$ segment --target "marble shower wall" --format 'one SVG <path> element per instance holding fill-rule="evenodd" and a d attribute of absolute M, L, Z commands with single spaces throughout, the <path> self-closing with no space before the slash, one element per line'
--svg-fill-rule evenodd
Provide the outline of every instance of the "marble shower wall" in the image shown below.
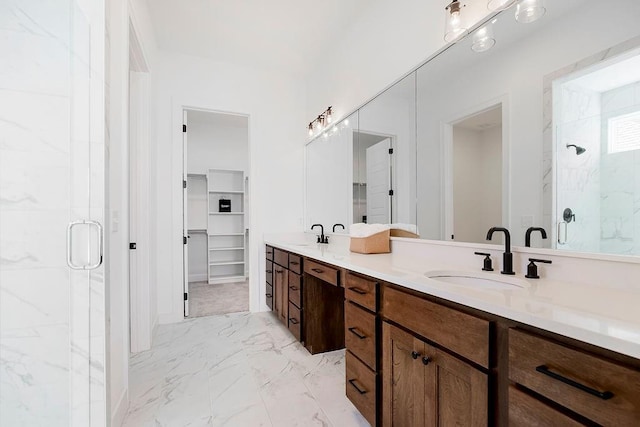
<path fill-rule="evenodd" d="M 600 162 L 601 128 L 600 115 L 601 109 L 600 94 L 569 83 L 562 84 L 557 88 L 555 121 L 556 139 L 556 208 L 559 222 L 565 208 L 570 208 L 575 215 L 575 220 L 567 224 L 567 238 L 565 245 L 558 245 L 568 250 L 584 252 L 600 252 Z M 573 147 L 567 148 L 567 144 L 575 144 L 587 150 L 579 156 Z"/>
<path fill-rule="evenodd" d="M 640 111 L 640 81 L 602 93 L 602 133 L 601 160 L 601 250 L 606 253 L 633 255 L 640 255 L 640 149 L 615 153 L 609 153 L 608 146 L 608 120 L 612 117 Z"/>
<path fill-rule="evenodd" d="M 89 218 L 103 222 L 104 198 L 104 7 L 103 1 L 69 0 L 46 2 L 34 0 L 5 0 L 0 3 L 0 50 L 2 57 L 0 68 L 0 426 L 84 426 L 104 425 L 104 277 L 102 268 L 91 272 L 70 270 L 66 263 L 66 227 L 71 220 Z"/>

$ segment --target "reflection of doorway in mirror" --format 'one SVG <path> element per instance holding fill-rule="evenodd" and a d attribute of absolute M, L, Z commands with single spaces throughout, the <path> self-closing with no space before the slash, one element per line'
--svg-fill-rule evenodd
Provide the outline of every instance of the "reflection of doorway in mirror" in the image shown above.
<path fill-rule="evenodd" d="M 502 106 L 498 105 L 450 123 L 450 146 L 448 163 L 451 167 L 448 181 L 446 186 L 448 193 L 447 217 L 450 228 L 447 236 L 452 240 L 477 243 L 486 242 L 486 233 L 489 228 L 503 225 L 503 199 L 502 188 L 503 168 L 502 161 L 503 145 Z"/>
<path fill-rule="evenodd" d="M 393 136 L 360 131 L 354 131 L 353 157 L 354 161 L 353 194 L 353 223 L 390 223 L 393 219 L 393 204 L 390 192 L 392 188 L 393 174 L 392 158 Z"/>
<path fill-rule="evenodd" d="M 640 52 L 637 48 L 616 56 L 605 59 L 554 80 L 552 85 L 554 134 L 553 138 L 555 169 L 554 204 L 557 248 L 574 251 L 632 255 L 640 254 L 640 232 L 638 228 L 640 205 Z M 567 207 L 575 214 L 574 220 L 568 221 L 562 216 Z"/>

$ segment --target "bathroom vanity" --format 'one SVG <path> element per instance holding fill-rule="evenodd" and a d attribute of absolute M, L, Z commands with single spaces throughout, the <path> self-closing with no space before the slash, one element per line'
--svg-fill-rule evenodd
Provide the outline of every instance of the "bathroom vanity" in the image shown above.
<path fill-rule="evenodd" d="M 516 292 L 491 289 L 472 289 L 439 283 L 419 272 L 442 268 L 436 261 L 425 259 L 412 270 L 397 260 L 399 254 L 363 255 L 337 252 L 324 245 L 293 245 L 272 239 L 267 242 L 267 302 L 273 296 L 274 313 L 312 354 L 346 347 L 346 395 L 371 425 L 474 425 L 608 425 L 631 426 L 640 423 L 640 344 L 634 336 L 611 346 L 606 337 L 616 335 L 614 325 L 601 324 L 600 332 L 577 331 L 570 308 L 558 306 L 547 286 L 559 287 L 554 292 L 565 292 L 558 283 L 528 280 L 530 287 Z M 539 305 L 541 295 L 549 300 L 550 306 Z M 273 278 L 270 283 L 269 270 L 279 270 Z"/>

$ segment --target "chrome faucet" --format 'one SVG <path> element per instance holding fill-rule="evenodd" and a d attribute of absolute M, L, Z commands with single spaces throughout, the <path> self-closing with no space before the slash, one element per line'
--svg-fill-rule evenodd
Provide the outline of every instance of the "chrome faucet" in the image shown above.
<path fill-rule="evenodd" d="M 525 239 L 525 246 L 530 248 L 531 244 L 531 236 L 532 232 L 537 231 L 541 232 L 542 239 L 547 239 L 547 235 L 545 229 L 540 227 L 530 227 L 526 230 Z"/>
<path fill-rule="evenodd" d="M 501 274 L 510 275 L 514 275 L 515 273 L 513 270 L 513 256 L 511 252 L 510 239 L 510 233 L 507 228 L 499 227 L 491 227 L 488 231 L 486 239 L 491 241 L 493 233 L 497 231 L 505 233 L 505 251 L 503 255 L 503 264 Z"/>
<path fill-rule="evenodd" d="M 319 224 L 313 224 L 311 227 L 312 231 L 315 227 L 320 227 L 321 229 L 321 235 L 318 235 L 317 238 L 317 243 L 326 244 L 328 244 L 328 236 L 325 236 L 324 234 L 324 230 L 323 225 Z"/>

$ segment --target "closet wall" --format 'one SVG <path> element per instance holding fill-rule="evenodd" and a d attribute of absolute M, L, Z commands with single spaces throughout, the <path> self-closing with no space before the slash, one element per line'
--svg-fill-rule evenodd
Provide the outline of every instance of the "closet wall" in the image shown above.
<path fill-rule="evenodd" d="M 190 110 L 187 112 L 188 124 L 187 160 L 188 186 L 189 269 L 189 282 L 199 282 L 208 280 L 208 249 L 207 228 L 208 224 L 207 183 L 207 175 L 209 170 L 218 169 L 242 171 L 248 177 L 248 118 L 241 116 Z"/>

